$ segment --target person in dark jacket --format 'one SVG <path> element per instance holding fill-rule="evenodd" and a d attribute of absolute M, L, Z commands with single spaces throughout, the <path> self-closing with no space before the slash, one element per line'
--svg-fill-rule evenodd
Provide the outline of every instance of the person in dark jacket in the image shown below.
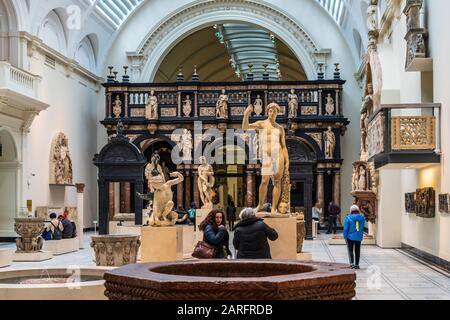
<path fill-rule="evenodd" d="M 359 206 L 353 205 L 350 210 L 352 212 L 345 218 L 343 236 L 347 243 L 349 257 L 351 268 L 356 269 L 360 269 L 359 265 L 360 255 L 360 251 L 361 243 L 363 239 L 363 231 L 365 223 L 365 219 L 364 215 L 360 213 Z"/>
<path fill-rule="evenodd" d="M 331 201 L 328 207 L 328 230 L 327 234 L 331 234 L 332 232 L 335 234 L 336 234 L 337 228 L 337 217 L 341 212 L 341 210 L 339 206 L 332 201 Z"/>
<path fill-rule="evenodd" d="M 203 222 L 199 225 L 199 229 L 204 233 L 203 241 L 217 248 L 214 258 L 217 259 L 225 259 L 230 256 L 231 256 L 231 252 L 229 248 L 229 234 L 225 226 L 226 222 L 222 211 L 217 209 L 213 209 L 206 217 Z"/>
<path fill-rule="evenodd" d="M 67 211 L 65 211 L 62 217 L 61 222 L 63 226 L 62 237 L 64 239 L 76 238 L 76 227 L 74 222 L 72 221 L 70 213 Z"/>
<path fill-rule="evenodd" d="M 182 205 L 179 205 L 176 211 L 176 212 L 178 216 L 176 223 L 177 224 L 187 224 L 189 223 L 188 214 L 184 209 Z"/>
<path fill-rule="evenodd" d="M 245 208 L 240 214 L 241 221 L 235 226 L 233 244 L 237 252 L 237 259 L 271 259 L 270 247 L 267 239 L 274 241 L 278 238 L 278 234 L 275 229 L 268 226 L 261 218 L 257 218 L 253 209 L 251 208 Z"/>
<path fill-rule="evenodd" d="M 227 218 L 229 225 L 229 230 L 232 231 L 234 227 L 234 222 L 236 218 L 236 209 L 235 205 L 233 201 L 231 201 L 227 208 Z"/>

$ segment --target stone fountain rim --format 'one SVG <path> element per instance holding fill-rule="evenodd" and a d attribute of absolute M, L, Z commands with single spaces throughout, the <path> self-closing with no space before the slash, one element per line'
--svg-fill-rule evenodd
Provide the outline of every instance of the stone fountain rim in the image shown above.
<path fill-rule="evenodd" d="M 217 285 L 221 286 L 225 283 L 228 285 L 248 285 L 255 282 L 269 287 L 287 285 L 291 282 L 303 283 L 307 286 L 310 279 L 321 285 L 325 285 L 339 281 L 343 277 L 350 277 L 349 281 L 356 281 L 356 273 L 347 264 L 343 264 L 323 262 L 311 262 L 292 260 L 224 260 L 213 259 L 211 260 L 202 260 L 148 263 L 132 264 L 126 265 L 110 271 L 105 272 L 104 279 L 108 282 L 123 283 L 125 279 L 128 284 L 139 287 L 155 288 L 164 291 L 166 284 L 175 283 L 180 284 L 179 288 L 184 287 L 191 287 L 195 285 L 202 287 L 206 285 L 211 286 Z M 313 266 L 313 270 L 308 272 L 260 277 L 229 277 L 225 278 L 166 274 L 153 272 L 150 269 L 166 266 L 193 264 L 207 264 L 211 262 L 221 264 L 239 265 L 240 264 L 265 264 L 270 265 L 276 264 Z"/>
<path fill-rule="evenodd" d="M 56 283 L 50 284 L 10 284 L 0 283 L 0 290 L 5 289 L 41 289 L 52 289 L 67 288 L 67 284 Z M 15 269 L 5 270 L 0 270 L 0 281 L 5 279 L 16 278 L 22 276 L 31 276 L 29 275 L 21 275 L 21 273 L 26 272 L 34 271 L 38 272 L 43 270 L 42 267 L 34 267 L 32 268 Z M 79 266 L 81 271 L 81 275 L 83 275 L 83 271 L 85 272 L 89 272 L 93 271 L 98 272 L 104 271 L 103 273 L 113 270 L 116 267 L 90 266 Z M 105 280 L 98 280 L 88 281 L 77 283 L 77 286 L 82 287 L 87 287 L 99 285 L 104 284 Z M 67 271 L 68 267 L 52 267 L 44 269 L 52 276 L 56 276 L 51 273 L 57 271 L 62 272 Z M 3 276 L 6 274 L 14 274 L 11 276 Z M 89 273 L 84 273 L 88 276 L 92 274 Z M 14 275 L 16 272 L 19 275 Z"/>

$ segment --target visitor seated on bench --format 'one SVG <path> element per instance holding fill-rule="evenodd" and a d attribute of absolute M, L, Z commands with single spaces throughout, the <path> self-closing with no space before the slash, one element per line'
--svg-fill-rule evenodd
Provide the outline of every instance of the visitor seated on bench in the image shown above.
<path fill-rule="evenodd" d="M 63 226 L 62 238 L 64 239 L 75 238 L 76 236 L 76 227 L 74 222 L 72 221 L 70 213 L 67 211 L 65 211 L 63 216 L 61 222 Z"/>
<path fill-rule="evenodd" d="M 51 220 L 43 234 L 43 238 L 46 240 L 61 240 L 62 238 L 62 233 L 64 228 L 62 224 L 58 218 L 57 220 L 57 217 L 56 213 L 51 213 L 49 217 L 50 217 Z"/>

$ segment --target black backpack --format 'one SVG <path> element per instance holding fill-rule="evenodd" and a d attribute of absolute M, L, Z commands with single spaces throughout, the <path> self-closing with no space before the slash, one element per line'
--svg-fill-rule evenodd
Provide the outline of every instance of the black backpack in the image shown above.
<path fill-rule="evenodd" d="M 52 222 L 50 222 L 54 228 L 52 234 L 52 240 L 61 240 L 62 238 L 62 232 L 59 227 L 60 223 L 59 221 L 57 226 L 54 226 Z"/>

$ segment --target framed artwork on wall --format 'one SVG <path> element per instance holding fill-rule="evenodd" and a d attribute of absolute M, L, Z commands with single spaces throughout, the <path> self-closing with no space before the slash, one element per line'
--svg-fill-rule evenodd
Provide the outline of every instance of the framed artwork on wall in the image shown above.
<path fill-rule="evenodd" d="M 450 213 L 450 195 L 448 194 L 439 194 L 439 211 L 442 213 Z"/>
<path fill-rule="evenodd" d="M 415 213 L 415 193 L 405 193 L 405 209 L 407 213 Z"/>

